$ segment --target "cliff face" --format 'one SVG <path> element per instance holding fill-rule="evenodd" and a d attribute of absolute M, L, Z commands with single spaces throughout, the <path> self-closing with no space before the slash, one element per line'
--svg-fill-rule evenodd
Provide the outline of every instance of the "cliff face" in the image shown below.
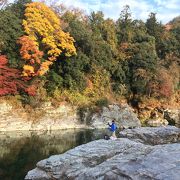
<path fill-rule="evenodd" d="M 4 102 L 0 104 L 0 129 L 1 131 L 6 130 L 4 131 L 19 130 L 45 130 L 73 128 L 84 128 L 85 126 L 84 124 L 80 124 L 77 117 L 75 110 L 71 107 L 66 105 L 62 105 L 56 108 L 51 105 L 50 103 L 46 103 L 41 106 L 43 107 L 37 108 L 36 108 L 28 112 L 27 110 L 21 107 L 19 108 L 15 108 L 11 105 L 6 103 L 7 102 Z"/>
<path fill-rule="evenodd" d="M 26 130 L 55 130 L 59 129 L 82 128 L 107 128 L 107 122 L 112 122 L 110 121 L 115 120 L 119 127 L 121 126 L 128 127 L 140 127 L 140 122 L 136 115 L 133 111 L 127 104 L 119 106 L 120 105 L 113 104 L 103 108 L 99 113 L 93 113 L 89 110 L 84 112 L 83 118 L 80 118 L 77 108 L 69 105 L 60 105 L 56 107 L 52 106 L 51 102 L 44 103 L 41 107 L 29 110 L 21 107 L 15 107 L 11 105 L 4 101 L 0 103 L 0 131 Z"/>
<path fill-rule="evenodd" d="M 24 108 L 20 105 L 17 106 L 13 105 L 7 101 L 0 101 L 0 131 L 28 130 L 54 130 L 61 129 L 84 128 L 107 128 L 107 123 L 115 120 L 116 124 L 120 127 L 128 128 L 131 127 L 140 127 L 141 125 L 140 121 L 137 117 L 137 115 L 131 107 L 127 103 L 121 104 L 112 104 L 106 107 L 102 107 L 99 111 L 94 111 L 90 108 L 83 109 L 80 113 L 79 109 L 68 104 L 61 104 L 57 106 L 53 106 L 51 102 L 42 103 L 40 107 L 36 108 Z M 170 108 L 165 109 L 161 109 L 157 112 L 155 117 L 151 119 L 147 119 L 147 125 L 152 126 L 163 126 L 168 124 L 175 125 L 180 127 L 180 109 Z M 147 111 L 148 107 L 142 107 L 141 112 Z M 153 113 L 153 110 L 149 111 Z"/>

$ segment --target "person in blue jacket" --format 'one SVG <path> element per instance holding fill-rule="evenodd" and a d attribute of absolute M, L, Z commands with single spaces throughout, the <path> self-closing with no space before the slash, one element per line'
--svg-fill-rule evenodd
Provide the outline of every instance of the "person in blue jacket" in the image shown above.
<path fill-rule="evenodd" d="M 111 132 L 112 130 L 112 137 L 116 138 L 116 134 L 115 134 L 117 127 L 114 120 L 113 119 L 111 124 L 108 123 L 110 130 Z"/>

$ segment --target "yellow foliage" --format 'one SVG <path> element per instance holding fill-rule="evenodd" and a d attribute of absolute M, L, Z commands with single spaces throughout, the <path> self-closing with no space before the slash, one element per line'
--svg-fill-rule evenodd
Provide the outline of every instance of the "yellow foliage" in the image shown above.
<path fill-rule="evenodd" d="M 86 96 L 97 98 L 108 95 L 108 94 L 111 90 L 110 85 L 110 77 L 109 73 L 105 70 L 100 68 L 94 67 L 94 74 L 90 77 L 89 77 L 91 81 L 91 86 L 87 87 L 84 92 L 85 97 Z"/>
<path fill-rule="evenodd" d="M 29 65 L 24 65 L 23 68 L 23 76 L 34 76 L 35 75 L 34 68 L 33 66 Z"/>
<path fill-rule="evenodd" d="M 38 72 L 38 76 L 39 74 L 40 76 L 44 74 L 48 71 L 49 67 L 52 63 L 53 62 L 47 61 L 46 61 L 42 63 Z"/>
<path fill-rule="evenodd" d="M 34 41 L 37 46 L 41 45 L 42 49 L 46 51 L 47 52 L 46 61 L 42 63 L 38 72 L 39 75 L 43 75 L 49 68 L 50 67 L 48 66 L 52 64 L 51 62 L 55 61 L 58 56 L 63 52 L 65 53 L 65 56 L 71 56 L 76 54 L 76 50 L 74 46 L 74 40 L 70 35 L 69 33 L 62 32 L 60 20 L 52 10 L 44 4 L 40 2 L 34 2 L 26 5 L 25 14 L 25 20 L 23 20 L 23 23 L 24 29 L 29 38 Z"/>
<path fill-rule="evenodd" d="M 67 91 L 64 91 L 62 95 L 66 97 L 68 99 L 65 99 L 71 103 L 71 104 L 76 105 L 85 105 L 89 103 L 89 101 L 88 97 L 87 97 L 82 94 L 78 92 L 69 91 L 65 90 Z"/>

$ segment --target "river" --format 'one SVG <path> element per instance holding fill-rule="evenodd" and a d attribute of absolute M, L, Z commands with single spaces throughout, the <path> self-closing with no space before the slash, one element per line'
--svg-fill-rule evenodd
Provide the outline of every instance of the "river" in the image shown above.
<path fill-rule="evenodd" d="M 56 154 L 60 154 L 79 145 L 98 139 L 104 138 L 104 135 L 108 133 L 108 130 L 58 130 L 60 131 L 42 132 L 32 132 L 28 131 L 14 132 L 0 132 L 0 179 L 5 180 L 23 180 L 28 171 L 34 168 L 37 162 L 50 156 Z"/>

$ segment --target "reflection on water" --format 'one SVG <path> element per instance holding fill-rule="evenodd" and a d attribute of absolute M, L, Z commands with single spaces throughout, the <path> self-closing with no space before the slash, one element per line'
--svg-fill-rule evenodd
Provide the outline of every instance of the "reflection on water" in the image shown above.
<path fill-rule="evenodd" d="M 103 138 L 104 134 L 108 134 L 107 130 L 58 130 L 60 131 L 42 132 L 43 133 L 35 132 L 0 132 L 0 179 L 7 180 L 20 180 L 24 178 L 28 171 L 34 168 L 37 162 L 50 156 L 51 155 L 58 154 L 62 153 L 79 145 L 98 139 Z"/>

